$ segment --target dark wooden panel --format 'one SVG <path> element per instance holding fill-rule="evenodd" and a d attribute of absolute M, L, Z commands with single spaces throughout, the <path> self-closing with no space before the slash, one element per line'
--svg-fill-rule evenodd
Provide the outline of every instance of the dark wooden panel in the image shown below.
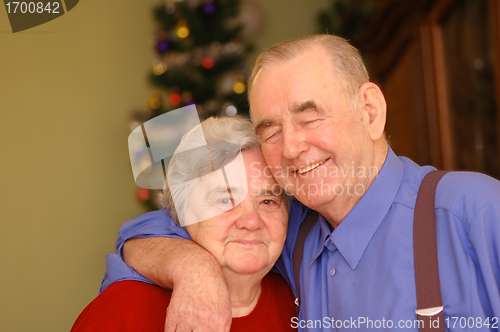
<path fill-rule="evenodd" d="M 460 170 L 473 170 L 482 172 L 495 176 L 500 176 L 500 166 L 497 124 L 497 100 L 494 75 L 494 60 L 492 56 L 490 21 L 488 15 L 490 8 L 487 1 L 465 0 L 458 0 L 453 3 L 440 23 L 444 62 L 444 71 L 447 80 L 446 87 L 448 91 L 449 119 L 452 131 L 451 135 L 454 152 L 454 166 Z"/>
<path fill-rule="evenodd" d="M 407 156 L 422 164 L 431 164 L 441 169 L 452 170 L 459 169 L 481 171 L 500 178 L 500 0 L 495 0 L 381 0 L 366 33 L 353 42 L 360 50 L 366 61 L 372 80 L 380 85 L 387 99 L 388 111 L 386 131 L 391 140 L 391 144 L 396 153 Z"/>
<path fill-rule="evenodd" d="M 429 150 L 429 145 L 423 84 L 422 65 L 422 54 L 418 40 L 414 40 L 411 44 L 408 45 L 402 53 L 398 62 L 393 66 L 391 71 L 386 73 L 380 81 L 381 87 L 387 100 L 388 108 L 386 131 L 389 137 L 391 145 L 396 154 L 408 157 L 420 164 L 430 164 L 431 160 Z"/>

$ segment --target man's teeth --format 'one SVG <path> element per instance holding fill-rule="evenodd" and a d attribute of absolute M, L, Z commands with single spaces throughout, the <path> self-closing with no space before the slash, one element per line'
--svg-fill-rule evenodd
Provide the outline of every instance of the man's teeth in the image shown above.
<path fill-rule="evenodd" d="M 311 165 L 304 168 L 302 168 L 298 170 L 299 174 L 302 174 L 311 170 L 317 167 L 325 162 L 327 160 L 323 161 L 322 161 Z"/>

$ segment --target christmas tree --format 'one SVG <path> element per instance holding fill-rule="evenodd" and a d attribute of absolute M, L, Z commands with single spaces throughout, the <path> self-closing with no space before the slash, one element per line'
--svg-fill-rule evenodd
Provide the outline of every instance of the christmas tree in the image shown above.
<path fill-rule="evenodd" d="M 249 107 L 246 92 L 246 84 L 249 71 L 244 59 L 252 47 L 247 38 L 258 28 L 259 18 L 255 6 L 246 0 L 243 4 L 238 0 L 168 0 L 154 8 L 153 15 L 157 25 L 153 40 L 155 56 L 149 76 L 150 82 L 155 88 L 150 97 L 148 106 L 131 114 L 131 131 L 143 123 L 159 115 L 195 103 L 201 121 L 210 116 L 218 114 L 248 114 Z M 138 197 L 150 210 L 157 209 L 154 198 L 149 189 L 139 188 Z M 242 5 L 246 7 L 244 11 L 240 10 Z"/>

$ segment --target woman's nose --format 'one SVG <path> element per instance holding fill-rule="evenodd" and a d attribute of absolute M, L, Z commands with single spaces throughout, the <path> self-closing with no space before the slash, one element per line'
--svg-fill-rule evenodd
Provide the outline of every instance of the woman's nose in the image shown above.
<path fill-rule="evenodd" d="M 242 213 L 238 217 L 235 222 L 237 228 L 240 229 L 256 230 L 262 227 L 263 220 L 262 219 L 256 208 L 252 206 L 253 207 L 248 207 L 243 209 Z"/>

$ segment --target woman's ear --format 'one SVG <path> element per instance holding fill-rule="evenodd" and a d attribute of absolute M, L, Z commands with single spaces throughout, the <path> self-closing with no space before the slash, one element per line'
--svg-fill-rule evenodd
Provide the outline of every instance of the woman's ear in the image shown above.
<path fill-rule="evenodd" d="M 359 88 L 360 104 L 360 110 L 366 113 L 368 133 L 372 141 L 376 141 L 383 137 L 386 119 L 386 112 L 387 108 L 385 99 L 382 92 L 378 86 L 371 82 L 366 82 Z"/>

